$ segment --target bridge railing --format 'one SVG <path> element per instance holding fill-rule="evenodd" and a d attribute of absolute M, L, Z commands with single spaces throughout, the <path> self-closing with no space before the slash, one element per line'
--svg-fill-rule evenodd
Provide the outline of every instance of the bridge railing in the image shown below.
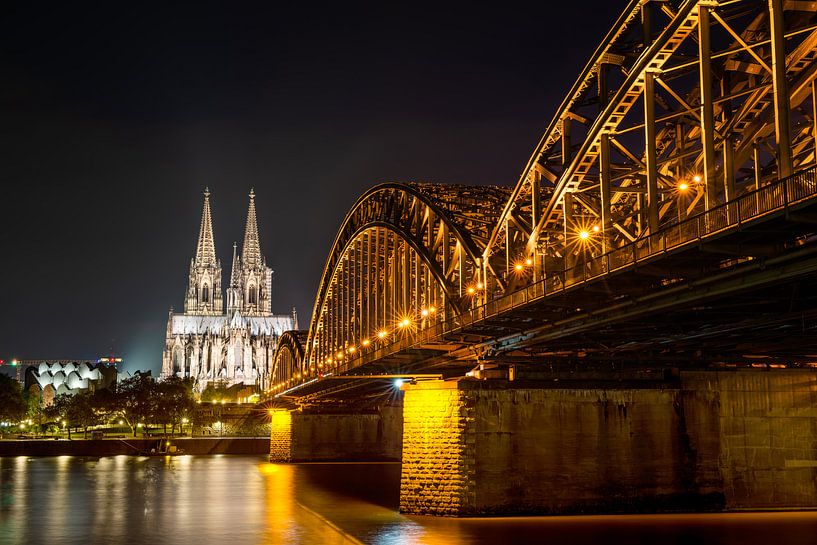
<path fill-rule="evenodd" d="M 817 195 L 817 167 L 812 167 L 744 194 L 728 202 L 668 226 L 657 232 L 599 256 L 588 256 L 586 250 L 576 266 L 556 271 L 547 271 L 544 278 L 517 291 L 510 293 L 469 310 L 458 316 L 429 326 L 412 334 L 406 334 L 390 344 L 359 355 L 338 367 L 337 371 L 345 372 L 365 363 L 378 360 L 393 354 L 437 340 L 444 335 L 472 324 L 501 314 L 512 309 L 555 294 L 610 273 L 634 266 L 658 255 L 677 250 L 686 245 L 700 242 L 705 238 L 732 229 L 736 230 L 767 215 L 788 209 Z"/>

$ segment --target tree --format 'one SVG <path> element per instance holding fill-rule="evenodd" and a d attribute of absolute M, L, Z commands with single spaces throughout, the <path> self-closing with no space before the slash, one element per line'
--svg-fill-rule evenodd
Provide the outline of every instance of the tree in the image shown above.
<path fill-rule="evenodd" d="M 94 391 L 91 401 L 92 407 L 99 420 L 107 422 L 115 418 L 119 418 L 122 416 L 118 404 L 118 400 L 114 391 L 108 388 L 102 388 Z"/>
<path fill-rule="evenodd" d="M 137 425 L 145 422 L 153 413 L 153 409 L 156 396 L 156 386 L 152 378 L 146 375 L 137 374 L 124 380 L 118 385 L 115 397 L 117 406 L 123 419 L 130 428 L 135 438 Z"/>
<path fill-rule="evenodd" d="M 0 421 L 17 422 L 25 416 L 27 407 L 20 385 L 16 380 L 4 374 L 0 374 Z"/>
<path fill-rule="evenodd" d="M 24 392 L 24 398 L 26 402 L 26 418 L 35 422 L 37 426 L 38 431 L 42 431 L 43 418 L 44 414 L 41 397 L 39 390 L 36 386 L 32 386 L 30 389 Z"/>
<path fill-rule="evenodd" d="M 94 408 L 92 401 L 93 394 L 86 391 L 81 391 L 69 397 L 67 418 L 69 425 L 79 428 L 83 428 L 83 435 L 87 438 L 87 428 L 96 424 L 99 420 Z"/>
<path fill-rule="evenodd" d="M 69 408 L 72 396 L 69 394 L 60 394 L 55 397 L 53 403 L 44 409 L 46 417 L 55 421 L 59 424 L 62 424 L 64 429 L 68 424 L 68 438 L 71 439 L 71 428 L 70 421 L 68 419 L 70 411 Z"/>
<path fill-rule="evenodd" d="M 156 404 L 154 408 L 154 422 L 163 424 L 165 433 L 167 433 L 167 425 L 171 424 L 171 434 L 175 431 L 176 425 L 181 425 L 182 419 L 191 417 L 195 407 L 195 401 L 193 397 L 193 381 L 189 379 L 183 379 L 175 376 L 171 376 L 157 384 Z"/>
<path fill-rule="evenodd" d="M 227 398 L 229 394 L 229 389 L 227 385 L 224 381 L 219 381 L 214 383 L 209 383 L 202 392 L 201 397 L 202 402 L 220 401 Z"/>

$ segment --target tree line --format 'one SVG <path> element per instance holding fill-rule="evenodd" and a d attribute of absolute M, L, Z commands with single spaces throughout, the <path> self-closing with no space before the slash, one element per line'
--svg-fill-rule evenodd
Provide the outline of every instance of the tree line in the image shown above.
<path fill-rule="evenodd" d="M 70 437 L 72 429 L 81 430 L 87 435 L 88 429 L 94 426 L 121 422 L 129 427 L 135 437 L 140 426 L 161 425 L 164 433 L 174 433 L 177 428 L 181 430 L 184 419 L 193 420 L 196 404 L 193 394 L 193 380 L 176 377 L 170 377 L 160 382 L 154 381 L 149 375 L 138 374 L 123 380 L 109 388 L 58 395 L 50 406 L 42 407 L 40 395 L 24 393 L 15 379 L 0 374 L 0 421 L 16 423 L 27 418 L 40 429 L 57 426 L 67 429 Z"/>

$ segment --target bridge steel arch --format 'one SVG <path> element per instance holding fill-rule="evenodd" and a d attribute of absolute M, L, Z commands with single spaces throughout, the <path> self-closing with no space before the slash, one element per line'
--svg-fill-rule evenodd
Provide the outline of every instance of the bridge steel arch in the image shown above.
<path fill-rule="evenodd" d="M 308 331 L 286 331 L 280 337 L 278 341 L 273 359 L 273 364 L 270 383 L 274 385 L 276 384 L 287 385 L 292 384 L 300 378 L 300 366 L 304 356 L 304 348 L 307 338 Z"/>
<path fill-rule="evenodd" d="M 814 163 L 817 108 L 814 83 L 817 72 L 817 29 L 814 4 L 779 0 L 694 0 L 658 2 L 631 0 L 595 52 L 555 115 L 524 169 L 489 238 L 482 257 L 499 272 L 489 288 L 489 299 L 576 265 L 584 254 L 597 255 L 632 242 L 650 245 L 650 235 L 693 214 L 706 211 Z M 514 274 L 521 262 L 530 264 L 522 274 Z"/>
<path fill-rule="evenodd" d="M 485 244 L 498 212 L 509 196 L 509 188 L 418 183 L 385 183 L 372 188 L 359 199 L 344 219 L 330 251 L 318 291 L 299 373 L 301 380 L 324 373 L 330 373 L 340 365 L 401 336 L 439 321 L 454 318 L 472 306 L 482 303 L 484 276 L 491 271 L 484 269 L 481 259 Z"/>

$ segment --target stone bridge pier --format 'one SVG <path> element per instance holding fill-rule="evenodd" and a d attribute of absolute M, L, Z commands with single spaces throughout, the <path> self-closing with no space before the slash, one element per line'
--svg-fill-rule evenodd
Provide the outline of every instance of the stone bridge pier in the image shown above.
<path fill-rule="evenodd" d="M 400 509 L 406 513 L 457 516 L 477 515 L 681 511 L 817 507 L 817 373 L 813 370 L 772 370 L 685 371 L 668 380 L 620 382 L 606 381 L 481 381 L 471 380 L 428 382 L 404 387 L 403 446 Z"/>
<path fill-rule="evenodd" d="M 402 405 L 399 397 L 390 402 L 374 407 L 352 407 L 345 405 L 323 404 L 319 406 L 308 406 L 295 409 L 279 408 L 270 410 L 271 426 L 270 462 L 350 461 L 399 461 L 401 457 L 402 425 Z"/>

